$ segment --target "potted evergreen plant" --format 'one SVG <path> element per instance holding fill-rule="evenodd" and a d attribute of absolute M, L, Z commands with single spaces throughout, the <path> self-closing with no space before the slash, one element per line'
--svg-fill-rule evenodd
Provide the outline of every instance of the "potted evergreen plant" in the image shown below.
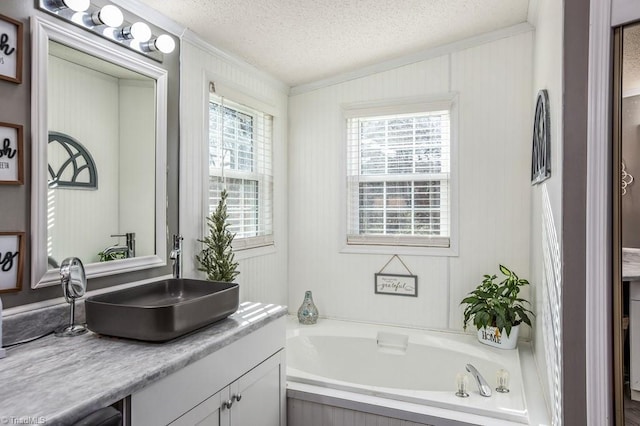
<path fill-rule="evenodd" d="M 207 219 L 209 234 L 203 239 L 198 241 L 203 243 L 204 247 L 196 259 L 199 265 L 198 270 L 205 272 L 208 280 L 213 281 L 232 282 L 239 273 L 237 270 L 238 263 L 234 261 L 234 256 L 232 248 L 232 242 L 235 236 L 229 229 L 227 207 L 226 201 L 228 196 L 226 189 L 221 192 L 221 197 L 216 209 Z"/>
<path fill-rule="evenodd" d="M 468 322 L 472 321 L 478 330 L 478 338 L 481 343 L 504 349 L 512 349 L 516 347 L 520 324 L 524 322 L 531 327 L 531 321 L 529 315 L 535 315 L 524 305 L 530 303 L 526 300 L 518 297 L 521 287 L 529 284 L 528 280 L 519 278 L 515 273 L 503 265 L 499 265 L 500 272 L 506 277 L 500 282 L 496 283 L 497 275 L 484 275 L 483 281 L 460 303 L 466 305 L 464 312 L 464 329 L 466 330 Z"/>

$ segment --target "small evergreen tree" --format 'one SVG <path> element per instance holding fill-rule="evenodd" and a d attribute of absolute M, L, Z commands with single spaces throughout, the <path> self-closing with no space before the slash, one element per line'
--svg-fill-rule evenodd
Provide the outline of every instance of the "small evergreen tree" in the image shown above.
<path fill-rule="evenodd" d="M 234 261 L 234 256 L 231 245 L 235 235 L 228 230 L 227 218 L 228 218 L 226 201 L 228 194 L 225 189 L 222 190 L 220 200 L 215 211 L 207 218 L 207 222 L 209 230 L 209 235 L 202 240 L 197 240 L 205 246 L 196 258 L 200 266 L 198 270 L 206 272 L 208 280 L 215 281 L 232 282 L 239 273 L 237 270 L 238 263 Z"/>

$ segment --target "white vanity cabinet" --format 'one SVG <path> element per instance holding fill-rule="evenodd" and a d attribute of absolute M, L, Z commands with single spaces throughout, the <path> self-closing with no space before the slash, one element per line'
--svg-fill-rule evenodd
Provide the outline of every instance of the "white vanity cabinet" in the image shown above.
<path fill-rule="evenodd" d="M 167 424 L 185 426 L 199 425 L 232 426 L 284 426 L 286 422 L 285 373 L 286 369 L 284 348 L 285 340 L 285 318 L 281 317 L 205 357 L 135 393 L 131 396 L 130 411 L 131 426 L 149 425 L 155 426 Z"/>
<path fill-rule="evenodd" d="M 282 353 L 279 352 L 244 375 L 238 380 L 206 400 L 173 422 L 170 426 L 191 426 L 195 425 L 210 426 L 234 426 L 253 425 L 276 426 L 282 425 L 280 401 L 281 378 L 282 362 Z"/>

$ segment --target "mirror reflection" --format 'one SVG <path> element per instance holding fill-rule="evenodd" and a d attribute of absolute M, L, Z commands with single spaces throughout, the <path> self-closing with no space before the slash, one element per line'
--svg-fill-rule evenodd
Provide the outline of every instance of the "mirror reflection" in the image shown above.
<path fill-rule="evenodd" d="M 48 111 L 47 184 L 47 247 L 48 269 L 57 268 L 62 259 L 70 255 L 78 256 L 85 264 L 152 255 L 156 253 L 155 229 L 156 123 L 156 81 L 149 77 L 79 51 L 49 39 L 47 102 Z"/>

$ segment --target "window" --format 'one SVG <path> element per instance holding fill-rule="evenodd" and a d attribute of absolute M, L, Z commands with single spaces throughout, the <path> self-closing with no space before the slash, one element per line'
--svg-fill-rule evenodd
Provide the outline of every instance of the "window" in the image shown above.
<path fill-rule="evenodd" d="M 272 116 L 218 96 L 211 93 L 209 104 L 209 177 L 208 204 L 209 214 L 215 210 L 220 199 L 221 192 L 225 187 L 228 193 L 227 206 L 229 230 L 236 234 L 233 244 L 234 249 L 239 249 L 273 244 L 272 213 L 273 179 L 272 174 Z"/>
<path fill-rule="evenodd" d="M 424 106 L 399 108 L 400 113 L 389 113 L 393 108 L 383 108 L 347 111 L 347 174 L 348 210 L 347 243 L 351 245 L 380 245 L 438 247 L 450 247 L 451 225 L 451 102 Z"/>

